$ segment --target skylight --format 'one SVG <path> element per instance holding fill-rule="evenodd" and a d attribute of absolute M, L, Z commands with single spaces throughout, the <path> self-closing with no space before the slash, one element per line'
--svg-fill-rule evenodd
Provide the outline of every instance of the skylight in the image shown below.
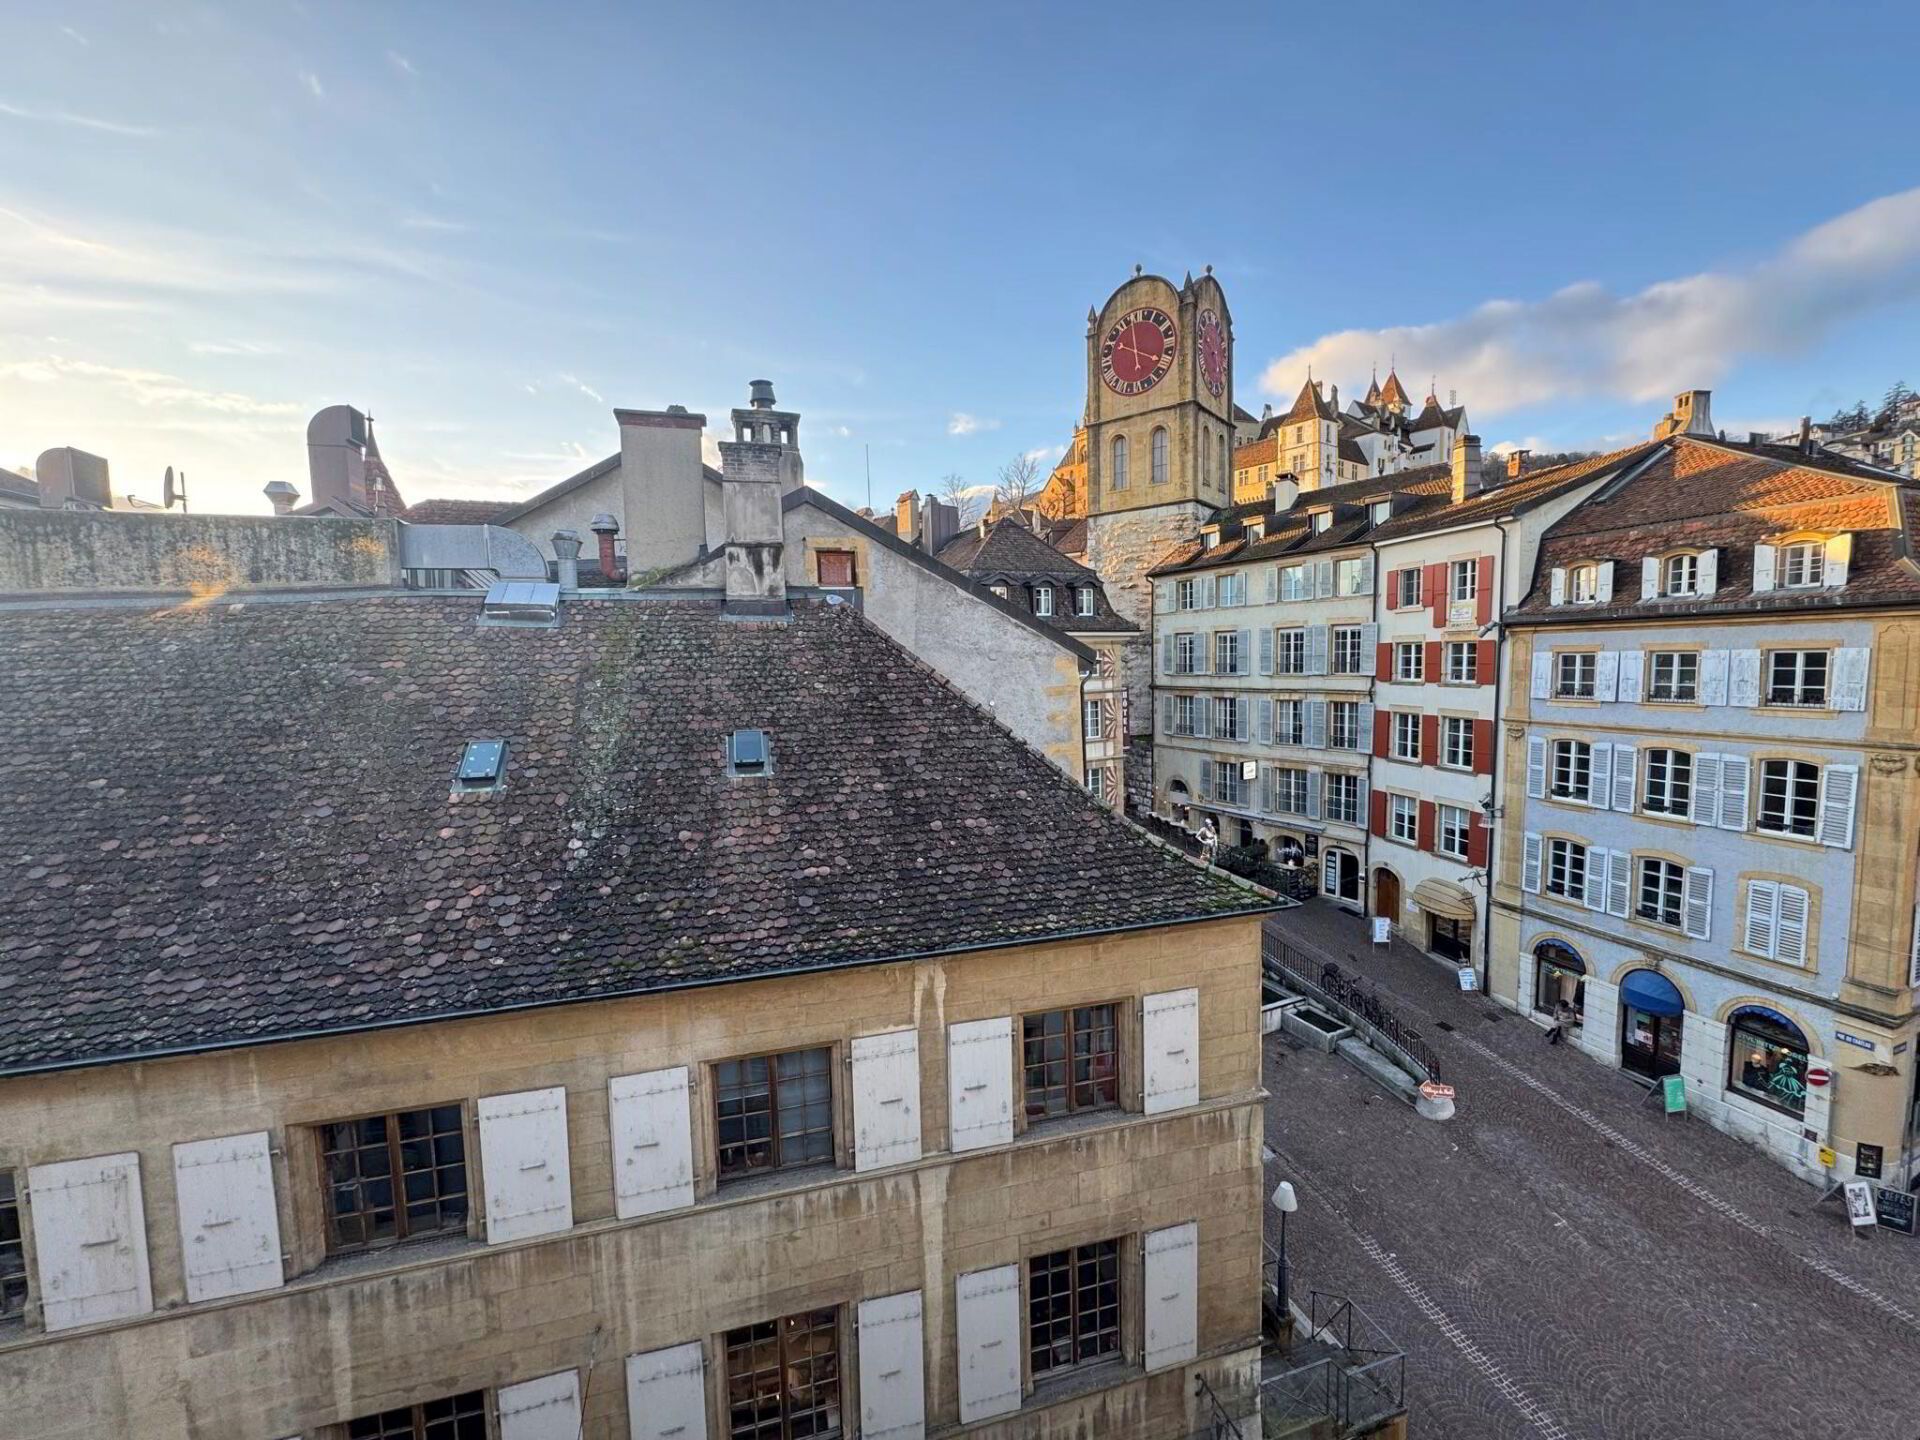
<path fill-rule="evenodd" d="M 766 731 L 759 729 L 744 728 L 733 731 L 728 738 L 728 770 L 731 775 L 745 777 L 757 777 L 771 774 L 770 740 Z"/>
<path fill-rule="evenodd" d="M 454 780 L 454 790 L 459 793 L 486 792 L 499 789 L 504 779 L 506 742 L 499 740 L 471 742 L 465 747 Z"/>

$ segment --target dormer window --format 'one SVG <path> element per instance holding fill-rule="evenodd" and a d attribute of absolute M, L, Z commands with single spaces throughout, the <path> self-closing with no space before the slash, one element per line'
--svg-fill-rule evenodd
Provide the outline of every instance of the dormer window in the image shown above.
<path fill-rule="evenodd" d="M 1781 548 L 1779 571 L 1781 588 L 1819 588 L 1825 584 L 1825 545 L 1820 542 L 1798 542 Z"/>
<path fill-rule="evenodd" d="M 744 778 L 759 778 L 771 773 L 770 737 L 764 730 L 753 728 L 732 731 L 727 740 L 727 763 L 729 775 Z"/>
<path fill-rule="evenodd" d="M 1084 586 L 1078 588 L 1076 592 L 1076 613 L 1080 616 L 1092 616 L 1095 612 L 1095 595 L 1092 586 Z"/>
<path fill-rule="evenodd" d="M 1369 517 L 1370 525 L 1376 527 L 1385 523 L 1391 513 L 1391 500 L 1378 500 L 1370 503 L 1369 508 Z"/>
<path fill-rule="evenodd" d="M 1202 532 L 1201 540 L 1203 551 L 1209 551 L 1217 546 L 1220 537 L 1216 531 L 1209 530 Z"/>
<path fill-rule="evenodd" d="M 1326 532 L 1331 528 L 1332 516 L 1330 511 L 1322 511 L 1314 513 L 1311 521 L 1313 534 L 1321 534 Z"/>
<path fill-rule="evenodd" d="M 1576 604 L 1591 604 L 1598 598 L 1598 567 L 1589 563 L 1572 567 L 1569 573 L 1569 600 Z"/>
<path fill-rule="evenodd" d="M 1689 597 L 1698 593 L 1699 556 L 1692 554 L 1676 554 L 1666 558 L 1663 564 L 1661 593 L 1668 597 Z"/>
<path fill-rule="evenodd" d="M 1264 522 L 1254 521 L 1247 524 L 1245 531 L 1246 539 L 1250 542 L 1263 539 L 1265 533 Z"/>
<path fill-rule="evenodd" d="M 1053 590 L 1051 586 L 1043 585 L 1036 587 L 1034 591 L 1034 613 L 1041 617 L 1051 617 L 1053 613 Z"/>
<path fill-rule="evenodd" d="M 497 792 L 501 787 L 504 779 L 506 742 L 497 740 L 471 742 L 466 746 L 457 769 L 452 789 L 457 794 Z"/>

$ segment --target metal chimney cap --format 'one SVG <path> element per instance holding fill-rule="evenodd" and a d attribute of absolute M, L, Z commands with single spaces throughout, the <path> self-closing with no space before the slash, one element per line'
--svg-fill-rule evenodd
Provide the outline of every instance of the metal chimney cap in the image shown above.
<path fill-rule="evenodd" d="M 275 480 L 268 483 L 263 489 L 263 493 L 270 497 L 279 496 L 297 496 L 300 492 L 291 483 L 283 480 Z"/>
<path fill-rule="evenodd" d="M 582 543 L 577 533 L 569 528 L 555 531 L 551 539 L 557 558 L 565 559 L 578 556 Z"/>
<path fill-rule="evenodd" d="M 765 379 L 750 380 L 750 407 L 758 409 L 768 409 L 773 407 L 776 402 L 772 382 Z"/>
<path fill-rule="evenodd" d="M 609 513 L 601 513 L 593 517 L 589 527 L 591 531 L 597 534 L 606 533 L 618 533 L 620 526 L 614 516 Z"/>

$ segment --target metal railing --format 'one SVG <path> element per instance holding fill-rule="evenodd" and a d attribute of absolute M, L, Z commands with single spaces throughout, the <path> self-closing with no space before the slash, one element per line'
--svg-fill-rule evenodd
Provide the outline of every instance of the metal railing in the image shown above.
<path fill-rule="evenodd" d="M 1303 992 L 1387 1047 L 1399 1052 L 1410 1068 L 1423 1072 L 1428 1080 L 1438 1080 L 1440 1072 L 1436 1057 L 1420 1032 L 1405 1023 L 1381 1001 L 1370 983 L 1346 973 L 1335 962 L 1320 959 L 1269 935 L 1263 938 L 1263 955 L 1270 977 L 1283 987 Z"/>
<path fill-rule="evenodd" d="M 1193 1440 L 1246 1440 L 1238 1423 L 1221 1402 L 1204 1375 L 1196 1374 L 1196 1397 L 1204 1399 L 1206 1412 L 1199 1430 L 1195 1432 Z"/>
<path fill-rule="evenodd" d="M 1313 1337 L 1339 1347 L 1343 1353 L 1336 1387 L 1337 1417 L 1343 1425 L 1354 1426 L 1373 1422 L 1405 1409 L 1404 1354 L 1384 1330 L 1346 1297 L 1313 1291 L 1310 1295 L 1309 1313 Z"/>

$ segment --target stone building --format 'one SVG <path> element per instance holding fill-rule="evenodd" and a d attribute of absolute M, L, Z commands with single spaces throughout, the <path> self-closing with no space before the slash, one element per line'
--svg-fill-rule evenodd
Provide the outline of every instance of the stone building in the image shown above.
<path fill-rule="evenodd" d="M 1242 1416 L 1251 1408 L 1260 1334 L 1260 895 L 1203 872 L 1111 816 L 831 586 L 787 584 L 784 560 L 820 537 L 780 530 L 780 457 L 747 440 L 749 466 L 725 481 L 722 585 L 679 592 L 422 593 L 397 588 L 396 520 L 0 515 L 1 591 L 23 588 L 11 524 L 32 521 L 42 568 L 59 519 L 143 526 L 143 534 L 249 544 L 262 569 L 199 596 L 142 574 L 150 593 L 0 604 L 0 777 L 0 959 L 9 1017 L 0 1034 L 0 1385 L 7 1432 L 41 1440 L 420 1437 L 503 1440 L 777 1437 L 1187 1435 L 1209 1391 Z M 299 589 L 275 593 L 263 557 L 297 556 Z"/>
<path fill-rule="evenodd" d="M 1234 498 L 1237 503 L 1260 500 L 1271 482 L 1286 476 L 1305 490 L 1452 462 L 1455 445 L 1469 430 L 1464 407 L 1450 403 L 1444 407 L 1431 391 L 1417 413 L 1396 373 L 1391 372 L 1384 388 L 1375 379 L 1364 399 L 1341 408 L 1337 384 L 1328 397 L 1318 381 L 1308 378 L 1288 412 L 1275 416 L 1269 407 L 1253 436 L 1244 438 L 1233 453 Z"/>
<path fill-rule="evenodd" d="M 1509 615 L 1503 717 L 1507 730 L 1500 802 L 1507 819 L 1498 864 L 1491 992 L 1527 1015 L 1568 1020 L 1579 1044 L 1598 1059 L 1649 1079 L 1683 1075 L 1690 1107 L 1809 1178 L 1822 1179 L 1821 1146 L 1840 1151 L 1838 1177 L 1881 1172 L 1903 1184 L 1920 1165 L 1914 1130 L 1919 822 L 1910 775 L 1920 756 L 1920 575 L 1915 546 L 1920 497 L 1903 479 L 1816 450 L 1723 442 L 1707 421 L 1705 392 L 1684 394 L 1645 457 L 1548 530 L 1531 583 Z"/>

